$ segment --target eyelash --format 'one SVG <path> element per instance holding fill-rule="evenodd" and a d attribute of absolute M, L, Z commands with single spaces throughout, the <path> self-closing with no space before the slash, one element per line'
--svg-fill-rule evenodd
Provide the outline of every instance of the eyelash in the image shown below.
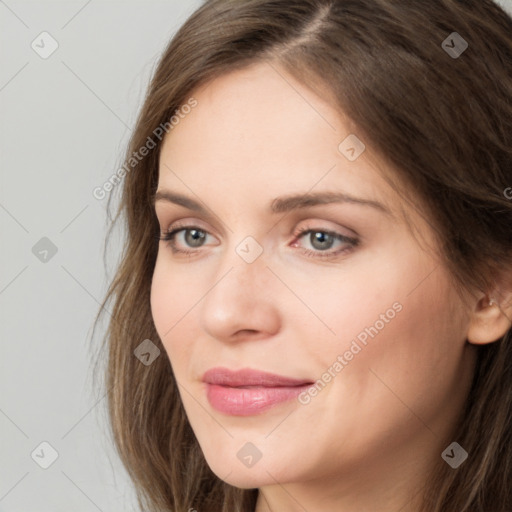
<path fill-rule="evenodd" d="M 299 238 L 303 237 L 307 234 L 312 233 L 323 233 L 333 237 L 336 240 L 347 243 L 348 247 L 343 248 L 333 252 L 305 249 L 301 249 L 301 252 L 313 258 L 325 259 L 334 258 L 355 248 L 359 243 L 358 239 L 345 236 L 333 231 L 322 229 L 318 229 L 306 227 L 302 227 L 297 230 L 293 237 Z M 169 231 L 160 236 L 156 236 L 157 241 L 166 241 L 168 246 L 170 246 L 173 253 L 180 253 L 184 255 L 194 255 L 198 250 L 189 250 L 177 249 L 174 241 L 176 234 L 181 231 L 196 230 L 203 233 L 210 234 L 205 230 L 195 225 L 187 225 L 176 223 Z"/>

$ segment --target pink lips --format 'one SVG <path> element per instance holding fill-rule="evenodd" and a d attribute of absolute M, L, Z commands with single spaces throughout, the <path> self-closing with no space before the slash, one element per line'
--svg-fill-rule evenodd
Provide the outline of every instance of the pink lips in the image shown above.
<path fill-rule="evenodd" d="M 212 407 L 224 413 L 233 415 L 246 416 L 260 413 L 282 402 L 287 401 L 295 397 L 310 386 L 312 382 L 308 380 L 295 379 L 265 372 L 248 369 L 244 369 L 237 371 L 232 371 L 226 368 L 217 367 L 209 370 L 203 375 L 203 380 L 207 385 L 207 397 Z"/>

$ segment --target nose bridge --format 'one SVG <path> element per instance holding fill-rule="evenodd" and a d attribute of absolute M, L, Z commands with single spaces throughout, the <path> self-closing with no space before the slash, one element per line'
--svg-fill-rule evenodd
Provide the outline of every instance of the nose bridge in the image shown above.
<path fill-rule="evenodd" d="M 275 302 L 275 295 L 271 293 L 271 283 L 273 276 L 267 267 L 267 258 L 262 246 L 253 237 L 246 237 L 226 254 L 221 255 L 222 261 L 218 266 L 208 292 L 204 298 L 201 308 L 201 320 L 202 326 L 211 336 L 221 339 L 226 339 L 239 330 L 272 331 L 277 327 L 277 310 Z"/>
<path fill-rule="evenodd" d="M 229 295 L 226 299 L 235 298 L 237 297 L 245 302 L 260 299 L 260 293 L 269 287 L 268 279 L 271 272 L 266 268 L 268 259 L 262 245 L 252 237 L 246 237 L 231 249 L 221 257 L 225 260 L 218 267 L 214 286 L 221 295 L 225 293 Z"/>

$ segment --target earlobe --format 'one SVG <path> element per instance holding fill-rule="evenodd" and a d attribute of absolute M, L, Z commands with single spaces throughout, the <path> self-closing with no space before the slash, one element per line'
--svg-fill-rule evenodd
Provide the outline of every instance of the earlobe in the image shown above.
<path fill-rule="evenodd" d="M 486 296 L 479 300 L 471 316 L 467 334 L 467 341 L 472 344 L 481 345 L 491 343 L 497 341 L 503 337 L 512 326 L 512 307 L 510 298 L 506 301 L 497 301 L 496 299 Z"/>

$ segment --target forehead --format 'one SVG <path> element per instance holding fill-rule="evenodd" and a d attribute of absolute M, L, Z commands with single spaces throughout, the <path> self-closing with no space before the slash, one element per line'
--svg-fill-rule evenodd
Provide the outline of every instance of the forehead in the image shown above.
<path fill-rule="evenodd" d="M 188 189 L 208 195 L 217 195 L 229 192 L 241 195 L 241 200 L 250 201 L 265 200 L 288 193 L 314 191 L 342 191 L 385 203 L 390 210 L 396 209 L 393 191 L 382 177 L 379 169 L 383 163 L 372 152 L 368 144 L 356 160 L 350 161 L 340 148 L 346 146 L 343 142 L 357 136 L 357 128 L 325 99 L 318 96 L 274 64 L 258 63 L 247 68 L 226 74 L 198 88 L 189 95 L 197 101 L 197 106 L 184 116 L 166 137 L 161 151 L 159 187 L 173 188 L 186 193 Z"/>
<path fill-rule="evenodd" d="M 209 148 L 215 147 L 216 153 L 225 157 L 232 154 L 237 161 L 243 154 L 246 161 L 250 159 L 266 160 L 284 153 L 304 153 L 315 142 L 315 154 L 323 153 L 336 154 L 337 146 L 336 142 L 340 135 L 339 120 L 328 104 L 298 83 L 273 64 L 259 63 L 246 68 L 226 74 L 202 86 L 190 94 L 198 101 L 197 107 L 167 136 L 166 141 L 174 139 L 176 149 L 193 134 L 196 147 Z M 311 140 L 311 144 L 303 148 L 298 144 L 306 138 Z M 319 146 L 320 139 L 325 143 Z"/>

